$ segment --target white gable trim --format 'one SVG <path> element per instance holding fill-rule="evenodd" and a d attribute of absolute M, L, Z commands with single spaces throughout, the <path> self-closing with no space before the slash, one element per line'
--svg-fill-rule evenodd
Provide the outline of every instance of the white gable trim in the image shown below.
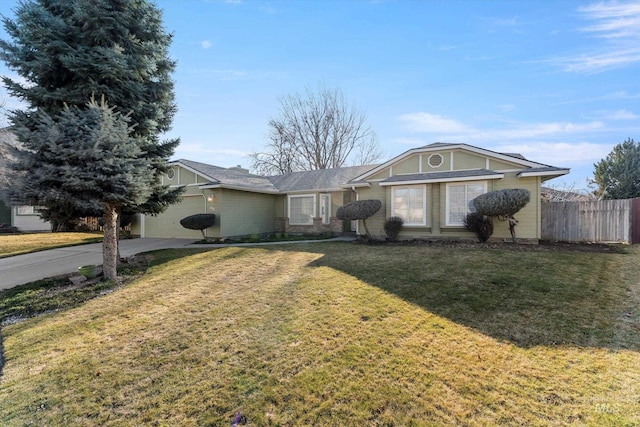
<path fill-rule="evenodd" d="M 485 149 L 465 144 L 451 144 L 449 145 L 440 145 L 432 147 L 423 147 L 411 149 L 395 157 L 362 175 L 355 177 L 352 181 L 358 181 L 363 180 L 370 176 L 375 174 L 386 168 L 391 169 L 392 165 L 410 156 L 418 154 L 434 152 L 443 152 L 447 151 L 451 152 L 450 161 L 453 166 L 453 152 L 456 150 L 466 151 L 493 158 L 499 160 L 532 168 L 539 167 L 549 167 L 549 165 L 527 160 L 521 159 Z"/>

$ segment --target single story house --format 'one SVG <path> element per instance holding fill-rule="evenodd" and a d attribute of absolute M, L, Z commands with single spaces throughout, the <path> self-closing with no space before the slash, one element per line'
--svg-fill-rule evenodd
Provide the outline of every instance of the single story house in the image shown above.
<path fill-rule="evenodd" d="M 541 234 L 541 185 L 544 181 L 570 173 L 568 168 L 556 167 L 529 160 L 518 154 L 501 153 L 465 144 L 436 143 L 410 150 L 380 165 L 361 166 L 291 173 L 277 176 L 259 176 L 239 167 L 224 168 L 187 160 L 172 161 L 170 172 L 163 177 L 164 184 L 186 187 L 181 201 L 157 216 L 138 216 L 132 225 L 132 233 L 145 237 L 200 238 L 201 232 L 183 228 L 178 221 L 184 217 L 199 213 L 216 213 L 216 224 L 205 231 L 208 237 L 219 238 L 278 232 L 300 233 L 345 232 L 362 230 L 361 225 L 338 220 L 335 216 L 339 207 L 353 200 L 377 199 L 382 202 L 382 209 L 366 221 L 373 238 L 385 238 L 384 220 L 392 216 L 403 217 L 404 226 L 399 238 L 475 238 L 463 227 L 464 216 L 471 211 L 473 198 L 488 191 L 510 188 L 524 188 L 531 192 L 531 202 L 515 216 L 520 221 L 516 231 L 520 239 L 537 241 Z M 495 221 L 493 238 L 505 239 L 510 237 L 507 223 Z"/>

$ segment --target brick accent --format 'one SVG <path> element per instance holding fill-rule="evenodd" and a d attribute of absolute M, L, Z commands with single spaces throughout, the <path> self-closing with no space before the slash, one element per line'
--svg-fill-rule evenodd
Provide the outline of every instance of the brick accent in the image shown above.
<path fill-rule="evenodd" d="M 343 222 L 332 216 L 329 224 L 323 224 L 321 217 L 313 218 L 313 225 L 291 225 L 288 218 L 281 217 L 276 219 L 276 232 L 298 233 L 311 234 L 318 234 L 330 232 L 337 234 L 342 234 Z"/>

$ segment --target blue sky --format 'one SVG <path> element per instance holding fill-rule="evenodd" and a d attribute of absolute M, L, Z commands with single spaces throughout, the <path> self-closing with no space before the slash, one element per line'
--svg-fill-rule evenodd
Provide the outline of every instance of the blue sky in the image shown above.
<path fill-rule="evenodd" d="M 640 138 L 640 2 L 544 1 L 269 1 L 159 0 L 155 2 L 164 12 L 165 27 L 175 35 L 170 55 L 178 61 L 175 79 L 178 110 L 170 136 L 179 136 L 182 142 L 174 156 L 223 166 L 250 165 L 247 154 L 265 148 L 268 119 L 278 116 L 279 97 L 320 85 L 340 88 L 347 99 L 366 114 L 370 127 L 377 133 L 384 161 L 412 148 L 435 142 L 465 143 L 501 152 L 518 152 L 535 161 L 573 169 L 569 175 L 549 182 L 557 187 L 586 189 L 594 164 L 627 138 Z M 18 0 L 1 0 L 0 14 L 11 17 Z M 0 99 L 9 108 L 17 104 L 0 89 Z M 2 64 L 0 74 L 16 76 Z"/>

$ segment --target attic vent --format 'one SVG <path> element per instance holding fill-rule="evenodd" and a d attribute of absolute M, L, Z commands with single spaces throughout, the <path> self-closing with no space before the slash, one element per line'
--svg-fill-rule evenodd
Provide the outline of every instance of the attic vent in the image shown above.
<path fill-rule="evenodd" d="M 175 176 L 175 170 L 172 168 L 170 168 L 167 172 L 167 176 L 170 180 L 174 178 Z"/>
<path fill-rule="evenodd" d="M 439 154 L 432 154 L 428 159 L 428 163 L 430 167 L 435 168 L 436 168 L 442 165 L 443 161 L 443 156 Z"/>

